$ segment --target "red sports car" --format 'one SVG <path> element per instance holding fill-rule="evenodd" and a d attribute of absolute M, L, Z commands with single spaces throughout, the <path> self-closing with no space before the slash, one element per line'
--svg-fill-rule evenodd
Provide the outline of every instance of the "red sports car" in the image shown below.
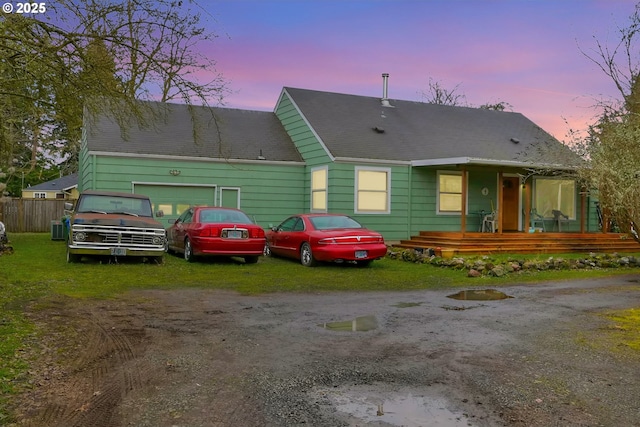
<path fill-rule="evenodd" d="M 243 257 L 246 263 L 256 263 L 263 253 L 265 245 L 265 233 L 263 228 L 253 222 L 243 211 L 236 209 L 217 207 L 198 206 L 187 209 L 167 230 L 167 251 L 183 253 L 185 260 L 190 262 L 199 256 L 230 256 Z"/>
<path fill-rule="evenodd" d="M 387 247 L 381 234 L 367 229 L 358 222 L 349 216 L 334 214 L 300 214 L 288 218 L 279 225 L 266 233 L 267 244 L 264 253 L 299 259 L 303 266 L 314 266 L 318 261 L 331 262 L 349 262 L 364 266 L 368 265 L 374 260 L 384 257 L 387 252 Z"/>

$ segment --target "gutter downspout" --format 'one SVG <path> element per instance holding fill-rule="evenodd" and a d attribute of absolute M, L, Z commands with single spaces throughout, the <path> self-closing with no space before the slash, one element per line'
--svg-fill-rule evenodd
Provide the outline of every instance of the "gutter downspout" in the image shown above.
<path fill-rule="evenodd" d="M 466 232 L 466 219 L 467 207 L 468 187 L 467 182 L 468 178 L 468 174 L 467 170 L 463 166 L 462 171 L 462 189 L 461 212 L 461 219 L 460 217 L 461 232 L 463 236 Z"/>
<path fill-rule="evenodd" d="M 411 239 L 412 219 L 412 208 L 413 210 L 412 197 L 413 192 L 412 185 L 412 170 L 413 166 L 409 164 L 408 171 L 408 193 L 407 226 L 407 238 Z"/>

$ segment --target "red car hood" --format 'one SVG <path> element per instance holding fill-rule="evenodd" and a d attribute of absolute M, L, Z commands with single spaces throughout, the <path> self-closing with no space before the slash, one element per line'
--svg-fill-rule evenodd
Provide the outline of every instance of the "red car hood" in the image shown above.
<path fill-rule="evenodd" d="M 83 213 L 81 214 L 76 214 L 71 221 L 74 224 L 100 225 L 109 226 L 121 226 L 147 228 L 154 228 L 165 229 L 159 222 L 152 218 L 146 217 L 139 217 L 116 214 L 109 214 Z"/>

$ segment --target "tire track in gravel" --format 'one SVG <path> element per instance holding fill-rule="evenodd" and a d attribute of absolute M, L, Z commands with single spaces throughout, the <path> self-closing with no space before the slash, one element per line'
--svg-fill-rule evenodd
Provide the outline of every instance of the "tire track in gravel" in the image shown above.
<path fill-rule="evenodd" d="M 68 357 L 64 362 L 69 368 L 68 376 L 71 385 L 57 395 L 54 390 L 49 392 L 49 396 L 43 396 L 44 405 L 25 425 L 32 427 L 40 426 L 63 427 L 116 427 L 120 425 L 116 412 L 119 404 L 126 395 L 142 387 L 145 381 L 145 370 L 138 361 L 139 347 L 144 344 L 145 330 L 129 325 L 136 322 L 130 312 L 131 321 L 123 323 L 128 327 L 122 328 L 123 320 L 117 311 L 104 307 L 98 310 L 83 312 L 84 316 L 76 317 L 71 326 L 79 331 L 81 341 L 79 351 L 69 352 Z"/>

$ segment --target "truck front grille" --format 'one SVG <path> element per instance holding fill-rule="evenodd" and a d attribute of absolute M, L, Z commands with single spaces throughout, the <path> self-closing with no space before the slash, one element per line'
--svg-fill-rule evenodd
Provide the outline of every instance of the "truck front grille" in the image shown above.
<path fill-rule="evenodd" d="M 86 225 L 73 225 L 72 229 L 73 243 L 79 246 L 84 245 L 112 247 L 124 247 L 132 249 L 157 248 L 164 247 L 165 239 L 165 229 L 129 227 L 117 227 Z"/>

